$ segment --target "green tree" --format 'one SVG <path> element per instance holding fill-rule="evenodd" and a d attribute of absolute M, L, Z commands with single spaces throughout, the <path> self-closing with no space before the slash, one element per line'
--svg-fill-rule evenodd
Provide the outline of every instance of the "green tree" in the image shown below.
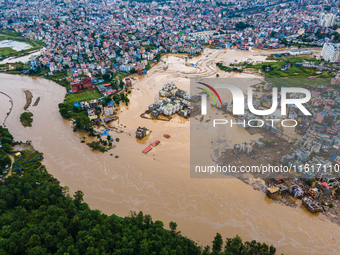
<path fill-rule="evenodd" d="M 203 251 L 191 240 L 175 232 L 177 224 L 172 221 L 169 225 L 172 231 L 165 230 L 161 221 L 153 222 L 150 215 L 145 215 L 141 212 L 131 212 L 129 216 L 123 218 L 116 215 L 106 215 L 97 210 L 92 210 L 83 200 L 84 193 L 78 190 L 72 198 L 65 192 L 66 188 L 61 187 L 57 179 L 48 173 L 40 161 L 22 165 L 22 172 L 21 176 L 14 174 L 7 177 L 5 182 L 0 182 L 0 232 L 1 254 L 19 255 L 24 254 L 68 254 L 72 255 L 81 254 L 175 254 L 191 255 L 210 254 L 210 247 L 206 247 Z M 232 255 L 236 254 L 243 255 L 253 254 L 270 255 L 275 254 L 275 248 L 255 241 L 243 243 L 241 239 L 227 239 L 225 254 Z M 215 237 L 213 254 L 218 254 L 221 245 Z M 7 130 L 0 127 L 0 134 L 10 136 Z"/>
<path fill-rule="evenodd" d="M 7 144 L 3 144 L 2 147 L 4 151 L 8 153 L 9 152 L 11 151 L 11 146 L 10 145 L 6 143 Z"/>
<path fill-rule="evenodd" d="M 203 251 L 202 255 L 210 255 L 210 246 L 208 245 L 204 247 L 206 248 L 203 249 Z"/>
<path fill-rule="evenodd" d="M 7 156 L 3 156 L 1 160 L 1 156 L 0 159 L 0 170 L 4 168 L 6 165 L 10 165 L 11 163 L 11 159 L 6 155 Z M 6 146 L 9 146 L 7 143 Z"/>
<path fill-rule="evenodd" d="M 110 74 L 109 73 L 105 73 L 103 76 L 103 78 L 105 81 L 109 81 L 110 79 Z"/>
<path fill-rule="evenodd" d="M 79 190 L 75 192 L 74 199 L 75 204 L 78 206 L 83 202 L 83 198 L 84 194 L 82 191 Z"/>
<path fill-rule="evenodd" d="M 177 228 L 177 223 L 172 221 L 170 221 L 169 226 L 172 231 L 175 232 Z"/>
<path fill-rule="evenodd" d="M 220 252 L 222 250 L 223 242 L 222 236 L 218 233 L 217 233 L 213 241 L 212 251 L 213 249 L 213 251 L 217 251 Z"/>

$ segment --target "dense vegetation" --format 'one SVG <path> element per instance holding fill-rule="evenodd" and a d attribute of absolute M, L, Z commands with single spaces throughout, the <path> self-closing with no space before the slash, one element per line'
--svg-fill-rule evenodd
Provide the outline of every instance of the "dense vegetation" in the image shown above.
<path fill-rule="evenodd" d="M 10 166 L 11 162 L 11 160 L 6 154 L 5 152 L 0 149 L 0 170 L 5 169 L 6 166 Z M 2 174 L 1 172 L 0 174 Z"/>
<path fill-rule="evenodd" d="M 12 136 L 8 131 L 8 129 L 2 128 L 0 125 L 0 172 L 1 170 L 0 175 L 5 175 L 3 171 L 7 171 L 6 167 L 9 167 L 11 164 L 11 160 L 9 156 L 7 154 L 11 149 L 10 144 L 12 144 L 13 137 Z"/>
<path fill-rule="evenodd" d="M 313 68 L 304 68 L 296 65 L 296 63 L 301 63 L 305 60 L 314 62 L 316 64 L 320 64 L 322 61 L 312 57 L 308 55 L 300 56 L 299 57 L 295 56 L 283 57 L 277 58 L 273 56 L 268 57 L 267 60 L 277 60 L 274 62 L 268 62 L 260 63 L 255 65 L 249 64 L 245 67 L 252 68 L 256 70 L 261 70 L 264 74 L 266 78 L 290 77 L 293 78 L 306 78 L 310 76 L 315 76 L 319 78 L 330 78 L 335 75 L 332 73 L 328 73 L 328 70 L 325 70 L 318 74 L 319 69 Z M 283 71 L 280 70 L 285 64 L 287 60 L 292 64 L 291 69 Z M 270 67 L 270 71 L 265 71 L 265 67 Z"/>
<path fill-rule="evenodd" d="M 22 165 L 22 174 L 12 174 L 4 182 L 0 182 L 0 254 L 32 254 L 36 255 L 43 254 L 67 254 L 71 255 L 82 254 L 184 254 L 192 255 L 199 254 L 258 254 L 268 255 L 275 254 L 275 248 L 254 241 L 243 243 L 240 237 L 228 238 L 223 251 L 223 242 L 221 234 L 217 234 L 213 241 L 211 253 L 209 245 L 203 249 L 189 239 L 180 235 L 176 230 L 177 226 L 176 222 L 169 222 L 170 230 L 165 230 L 161 221 L 152 221 L 151 216 L 133 212 L 128 217 L 122 218 L 115 215 L 108 216 L 97 210 L 91 210 L 87 204 L 83 202 L 83 195 L 82 191 L 77 191 L 72 198 L 68 193 L 68 188 L 60 186 L 58 181 L 49 174 L 41 162 L 37 161 Z M 0 127 L 1 140 L 11 139 L 7 130 Z"/>
<path fill-rule="evenodd" d="M 243 30 L 248 27 L 250 27 L 252 26 L 248 24 L 241 21 L 241 22 L 236 23 L 235 28 L 235 29 L 241 31 L 239 30 Z"/>
<path fill-rule="evenodd" d="M 297 87 L 303 87 L 310 86 L 315 87 L 319 85 L 330 85 L 331 79 L 334 75 L 334 73 L 327 70 L 320 70 L 316 68 L 303 68 L 295 63 L 301 63 L 305 60 L 314 62 L 314 64 L 320 64 L 323 60 L 318 60 L 308 55 L 303 56 L 298 56 L 278 57 L 271 56 L 266 59 L 269 60 L 277 60 L 274 62 L 266 62 L 255 64 L 255 65 L 250 63 L 246 65 L 246 68 L 254 69 L 252 70 L 256 71 L 260 71 L 265 76 L 266 80 L 271 83 L 276 87 L 286 86 Z M 287 62 L 288 60 L 291 64 L 291 68 L 283 71 L 281 69 Z M 338 85 L 334 86 L 335 89 L 340 89 Z M 308 77 L 315 77 L 315 79 L 308 79 Z M 266 71 L 266 67 L 269 67 L 269 71 Z M 285 79 L 287 78 L 295 78 L 293 79 Z"/>
<path fill-rule="evenodd" d="M 40 97 L 38 97 L 34 103 L 33 106 L 37 106 L 38 105 L 40 101 Z"/>
<path fill-rule="evenodd" d="M 95 99 L 99 99 L 101 96 L 97 89 L 93 89 L 71 94 L 67 94 L 65 98 L 64 102 L 59 104 L 59 111 L 62 117 L 66 119 L 74 119 L 74 131 L 86 131 L 90 132 L 90 135 L 94 135 L 94 134 L 91 122 L 87 115 L 86 111 L 82 110 L 81 108 L 74 105 L 74 102 L 89 101 Z M 101 109 L 95 109 L 98 111 Z"/>
<path fill-rule="evenodd" d="M 216 66 L 220 68 L 222 70 L 226 72 L 233 72 L 231 71 L 238 72 L 243 72 L 243 69 L 241 69 L 234 67 L 229 67 L 225 66 L 221 63 L 216 63 Z"/>
<path fill-rule="evenodd" d="M 159 221 L 153 222 L 150 216 L 146 215 L 133 213 L 124 219 L 114 215 L 108 216 L 97 210 L 91 210 L 83 201 L 83 193 L 79 191 L 75 193 L 74 198 L 67 195 L 67 189 L 61 187 L 58 181 L 44 171 L 43 167 L 39 162 L 24 168 L 24 173 L 22 177 L 12 176 L 7 179 L 5 183 L 0 184 L 0 210 L 1 214 L 0 218 L 1 236 L 0 242 L 3 254 L 161 254 L 162 250 L 166 251 L 177 250 L 184 254 L 198 254 L 200 250 L 193 242 L 174 233 L 163 230 L 163 224 Z"/>
<path fill-rule="evenodd" d="M 11 145 L 13 140 L 13 136 L 9 133 L 8 129 L 4 128 L 1 125 L 0 128 L 0 144 L 2 145 L 2 149 L 6 152 L 9 152 L 10 150 L 10 145 Z"/>
<path fill-rule="evenodd" d="M 83 202 L 83 194 L 80 190 L 75 193 L 74 198 L 68 195 L 67 188 L 62 188 L 57 180 L 47 173 L 41 163 L 37 162 L 23 168 L 23 174 L 20 178 L 15 175 L 10 176 L 5 182 L 0 184 L 0 250 L 1 254 L 115 254 L 251 254 L 275 254 L 275 248 L 254 241 L 243 243 L 240 237 L 227 239 L 224 253 L 221 253 L 223 246 L 223 241 L 221 235 L 217 234 L 212 244 L 213 253 L 208 246 L 203 249 L 190 240 L 176 232 L 177 223 L 170 222 L 171 231 L 165 230 L 161 221 L 152 221 L 151 216 L 141 213 L 131 213 L 129 217 L 121 218 L 115 215 L 108 216 L 97 210 L 91 210 L 87 204 Z"/>
<path fill-rule="evenodd" d="M 20 121 L 24 127 L 30 127 L 32 126 L 33 118 L 33 113 L 29 112 L 23 112 L 20 116 Z"/>
<path fill-rule="evenodd" d="M 86 131 L 90 132 L 90 135 L 94 135 L 94 130 L 93 130 L 91 122 L 87 115 L 86 111 L 84 111 L 79 107 L 74 106 L 73 102 L 65 100 L 64 103 L 60 103 L 59 106 L 59 111 L 62 117 L 66 119 L 74 119 L 73 126 L 74 131 Z"/>

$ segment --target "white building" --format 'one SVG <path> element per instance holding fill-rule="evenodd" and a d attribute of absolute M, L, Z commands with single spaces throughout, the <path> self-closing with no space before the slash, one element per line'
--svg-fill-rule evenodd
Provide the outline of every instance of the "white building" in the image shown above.
<path fill-rule="evenodd" d="M 334 25 L 335 23 L 335 15 L 333 14 L 327 14 L 321 13 L 319 17 L 318 25 L 324 27 L 329 27 Z"/>
<path fill-rule="evenodd" d="M 307 49 L 299 49 L 295 50 L 292 50 L 288 51 L 289 54 L 294 56 L 298 55 L 311 54 L 312 52 L 311 50 Z"/>
<path fill-rule="evenodd" d="M 214 35 L 215 32 L 216 34 L 216 31 L 203 31 L 201 32 L 197 32 L 189 33 L 189 35 L 193 37 L 202 39 L 207 38 Z"/>
<path fill-rule="evenodd" d="M 335 44 L 327 42 L 323 45 L 323 49 L 321 54 L 323 58 L 327 61 L 332 62 L 340 62 L 340 44 Z"/>
<path fill-rule="evenodd" d="M 106 116 L 113 115 L 114 111 L 114 110 L 112 106 L 106 106 L 105 108 L 104 106 L 104 111 Z"/>

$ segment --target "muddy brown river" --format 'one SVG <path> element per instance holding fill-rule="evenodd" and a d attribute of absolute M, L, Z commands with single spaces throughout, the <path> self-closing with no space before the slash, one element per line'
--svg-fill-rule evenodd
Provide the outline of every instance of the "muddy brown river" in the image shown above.
<path fill-rule="evenodd" d="M 300 207 L 292 208 L 276 203 L 267 198 L 265 194 L 236 179 L 191 179 L 189 169 L 189 123 L 178 117 L 169 122 L 155 121 L 140 118 L 140 114 L 154 101 L 161 86 L 168 81 L 173 81 L 184 89 L 190 85 L 187 78 L 178 75 L 177 70 L 172 70 L 170 66 L 168 72 L 162 72 L 156 68 L 145 77 L 135 81 L 134 89 L 130 98 L 131 104 L 121 109 L 119 127 L 125 132 L 120 134 L 111 131 L 112 137 L 120 139 L 115 148 L 108 153 L 93 152 L 87 145 L 80 143 L 81 134 L 73 132 L 69 121 L 63 120 L 58 111 L 58 104 L 64 100 L 65 89 L 57 84 L 41 78 L 0 74 L 0 91 L 7 93 L 13 98 L 14 104 L 13 110 L 5 123 L 16 140 L 31 140 L 35 148 L 45 154 L 43 162 L 51 174 L 59 180 L 63 186 L 69 186 L 71 194 L 80 189 L 85 193 L 85 200 L 92 209 L 98 209 L 107 214 L 128 215 L 130 210 L 151 214 L 154 220 L 162 220 L 167 227 L 170 221 L 178 222 L 178 230 L 201 245 L 211 244 L 216 232 L 222 233 L 223 238 L 240 235 L 245 242 L 254 239 L 277 247 L 278 254 L 340 254 L 340 227 L 328 221 L 323 215 L 315 216 Z M 24 90 L 30 90 L 33 95 L 32 105 L 37 97 L 42 97 L 37 107 L 31 106 L 27 109 L 34 114 L 32 128 L 24 128 L 19 121 L 25 102 Z M 153 130 L 147 141 L 137 142 L 134 133 L 138 126 L 145 126 Z M 10 106 L 8 98 L 0 94 L 0 124 Z M 161 140 L 161 144 L 145 155 L 140 152 L 155 139 Z M 171 134 L 171 139 L 163 138 L 164 133 Z M 202 60 L 202 69 L 208 67 Z M 109 154 L 119 155 L 118 160 Z M 244 132 L 242 139 L 250 135 Z M 243 132 L 245 131 L 236 129 L 232 132 Z M 230 134 L 231 140 L 236 134 Z"/>

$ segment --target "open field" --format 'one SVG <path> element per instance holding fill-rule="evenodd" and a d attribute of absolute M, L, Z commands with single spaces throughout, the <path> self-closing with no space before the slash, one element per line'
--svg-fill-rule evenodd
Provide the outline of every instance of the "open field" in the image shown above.
<path fill-rule="evenodd" d="M 19 33 L 17 33 L 9 31 L 5 31 L 1 30 L 0 33 L 0 41 L 6 40 L 10 40 L 27 43 L 27 44 L 31 45 L 31 48 L 19 51 L 16 51 L 10 48 L 11 47 L 0 48 L 0 54 L 9 57 L 17 57 L 26 55 L 33 51 L 36 51 L 40 49 L 45 46 L 43 42 L 39 41 L 35 41 L 23 38 Z"/>
<path fill-rule="evenodd" d="M 297 63 L 302 63 L 303 60 L 313 61 L 316 64 L 320 64 L 321 60 L 317 60 L 317 59 L 310 55 L 298 56 L 300 57 L 292 56 L 276 58 L 268 57 L 267 60 L 270 59 L 270 61 L 254 64 L 248 64 L 246 67 L 255 71 L 253 72 L 260 72 L 265 76 L 266 80 L 272 82 L 274 87 L 289 86 L 300 87 L 304 87 L 308 85 L 314 87 L 321 85 L 330 85 L 331 79 L 335 74 L 327 71 L 329 70 L 320 70 L 316 68 L 304 68 L 300 66 L 294 65 Z M 291 68 L 287 70 L 283 71 L 281 69 L 288 60 L 291 64 Z M 296 78 L 289 81 L 294 81 L 290 86 L 286 79 L 279 79 L 282 78 L 289 78 Z M 264 71 L 264 67 L 270 66 L 270 71 Z M 308 77 L 313 77 L 313 75 L 317 79 L 308 79 Z"/>
<path fill-rule="evenodd" d="M 37 158 L 41 157 L 41 152 L 40 154 L 37 150 L 36 152 L 33 148 L 29 148 L 29 147 L 26 149 L 21 151 L 22 155 L 23 155 L 21 159 L 16 162 L 16 165 L 21 164 L 30 160 L 33 160 Z"/>
<path fill-rule="evenodd" d="M 2 47 L 4 48 L 0 48 L 0 55 L 11 56 L 12 54 L 16 54 L 18 52 L 9 47 Z"/>
<path fill-rule="evenodd" d="M 65 100 L 67 102 L 73 102 L 77 101 L 79 102 L 84 101 L 88 101 L 93 99 L 97 99 L 101 97 L 101 95 L 98 91 L 97 89 L 92 89 L 73 94 L 67 94 Z"/>

